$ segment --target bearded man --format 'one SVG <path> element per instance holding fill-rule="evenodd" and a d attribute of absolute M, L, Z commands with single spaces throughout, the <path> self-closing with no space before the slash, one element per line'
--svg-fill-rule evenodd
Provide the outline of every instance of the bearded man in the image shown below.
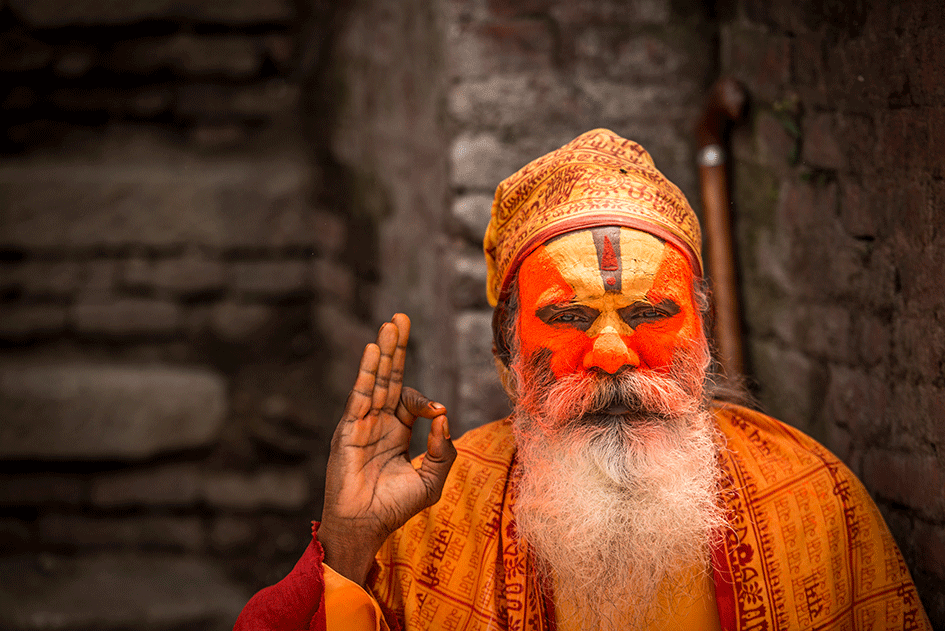
<path fill-rule="evenodd" d="M 494 348 L 503 382 L 515 406 L 512 415 L 451 441 L 444 407 L 401 385 L 410 321 L 400 313 L 381 327 L 376 343 L 366 346 L 356 381 L 332 443 L 322 521 L 313 528 L 313 542 L 289 577 L 253 597 L 236 624 L 238 629 L 746 629 L 929 629 L 929 624 L 901 556 L 875 505 L 849 470 L 817 442 L 767 416 L 713 399 L 704 322 L 706 306 L 697 218 L 680 191 L 659 172 L 643 148 L 606 130 L 593 130 L 526 166 L 499 186 L 484 244 L 489 270 L 487 293 L 494 310 Z M 406 457 L 413 423 L 420 416 L 433 419 L 425 454 L 412 464 Z"/>

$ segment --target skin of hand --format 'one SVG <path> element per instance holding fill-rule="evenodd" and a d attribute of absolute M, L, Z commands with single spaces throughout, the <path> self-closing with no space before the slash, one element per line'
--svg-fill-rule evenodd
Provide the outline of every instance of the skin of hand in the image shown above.
<path fill-rule="evenodd" d="M 402 386 L 410 320 L 405 314 L 397 314 L 381 327 L 376 342 L 365 346 L 354 386 L 349 395 L 343 415 L 334 433 L 327 467 L 325 500 L 318 537 L 325 553 L 325 563 L 337 572 L 364 586 L 377 551 L 390 534 L 417 513 L 437 502 L 457 453 L 450 439 L 445 407 L 428 399 L 415 390 Z M 427 451 L 419 468 L 414 468 L 408 455 L 413 424 L 419 416 L 433 420 L 427 440 Z"/>

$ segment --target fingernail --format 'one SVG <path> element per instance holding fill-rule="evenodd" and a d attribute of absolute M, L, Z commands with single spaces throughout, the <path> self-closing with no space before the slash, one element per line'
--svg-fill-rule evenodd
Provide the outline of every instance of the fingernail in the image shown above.
<path fill-rule="evenodd" d="M 428 403 L 428 406 L 433 409 L 443 409 L 445 406 L 437 402 L 432 401 Z"/>
<path fill-rule="evenodd" d="M 444 437 L 447 439 L 450 439 L 450 433 L 449 428 L 448 419 L 444 417 L 443 426 Z"/>

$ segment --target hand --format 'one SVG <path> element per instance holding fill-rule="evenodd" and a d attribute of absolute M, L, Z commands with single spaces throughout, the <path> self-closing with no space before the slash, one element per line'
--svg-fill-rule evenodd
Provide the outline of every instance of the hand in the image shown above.
<path fill-rule="evenodd" d="M 380 328 L 376 342 L 366 346 L 360 362 L 359 372 L 340 421 L 333 436 L 327 470 L 324 508 L 318 535 L 325 552 L 325 562 L 342 575 L 363 585 L 377 551 L 390 534 L 414 515 L 438 500 L 456 453 L 450 440 L 445 407 L 402 385 L 410 321 L 406 315 L 398 314 Z M 432 427 L 427 439 L 427 451 L 419 468 L 412 467 L 408 454 L 413 423 L 420 416 L 432 419 Z"/>

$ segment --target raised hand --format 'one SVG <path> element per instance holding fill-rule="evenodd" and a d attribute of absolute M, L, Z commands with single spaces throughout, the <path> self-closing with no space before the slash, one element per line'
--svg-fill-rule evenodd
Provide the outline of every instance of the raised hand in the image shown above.
<path fill-rule="evenodd" d="M 389 535 L 414 515 L 438 500 L 456 453 L 450 440 L 445 407 L 402 385 L 410 321 L 406 315 L 398 314 L 380 328 L 376 342 L 365 346 L 355 384 L 348 398 L 342 418 L 334 433 L 327 470 L 324 509 L 318 535 L 325 552 L 325 562 L 342 575 L 363 585 L 377 551 Z M 420 467 L 415 469 L 409 460 L 408 451 L 414 421 L 420 416 L 433 419 L 426 452 Z"/>

